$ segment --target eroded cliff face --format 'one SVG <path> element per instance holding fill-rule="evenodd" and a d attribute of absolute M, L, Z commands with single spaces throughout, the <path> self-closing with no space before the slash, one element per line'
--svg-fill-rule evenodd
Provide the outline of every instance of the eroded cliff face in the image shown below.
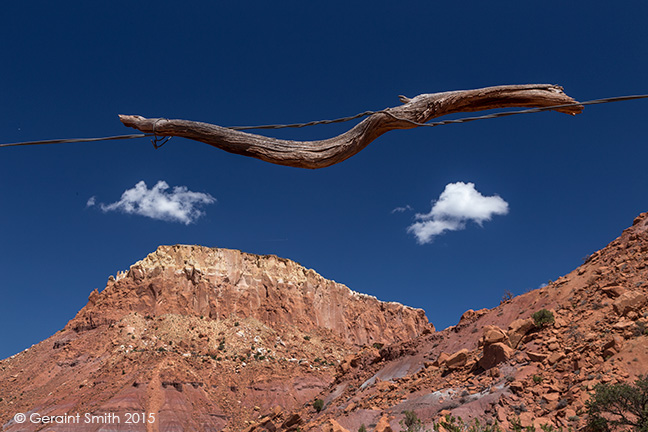
<path fill-rule="evenodd" d="M 110 415 L 121 418 L 122 424 L 47 424 L 47 430 L 84 432 L 111 429 L 145 431 L 190 430 L 241 431 L 268 416 L 293 430 L 304 422 L 291 414 L 331 386 L 340 365 L 361 346 L 376 342 L 385 344 L 406 340 L 433 331 L 423 311 L 354 292 L 294 262 L 274 256 L 258 256 L 237 251 L 196 246 L 163 246 L 109 281 L 104 291 L 93 290 L 87 304 L 64 329 L 46 340 L 0 363 L 0 423 L 6 431 L 37 431 L 45 426 L 37 422 L 17 423 L 12 417 L 17 413 L 52 416 L 70 414 Z M 123 424 L 130 412 L 152 414 L 154 424 Z"/>
<path fill-rule="evenodd" d="M 104 291 L 92 293 L 88 304 L 68 326 L 78 329 L 90 328 L 117 321 L 125 313 L 136 311 L 153 316 L 168 313 L 209 317 L 218 320 L 235 316 L 241 318 L 252 317 L 271 326 L 297 325 L 303 332 L 318 328 L 330 329 L 350 344 L 365 345 L 375 343 L 390 343 L 410 339 L 432 329 L 423 310 L 407 307 L 397 303 L 379 301 L 374 297 L 354 292 L 345 286 L 324 278 L 311 269 L 307 269 L 293 261 L 272 255 L 260 256 L 233 250 L 181 245 L 163 246 L 132 266 L 128 272 L 118 274 L 116 279 L 111 279 Z"/>

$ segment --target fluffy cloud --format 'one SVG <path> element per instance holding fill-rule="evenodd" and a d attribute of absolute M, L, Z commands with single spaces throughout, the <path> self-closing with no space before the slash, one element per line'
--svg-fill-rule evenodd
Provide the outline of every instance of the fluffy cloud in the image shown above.
<path fill-rule="evenodd" d="M 205 213 L 199 210 L 200 206 L 213 203 L 217 200 L 209 194 L 189 191 L 186 186 L 178 186 L 169 191 L 169 185 L 164 181 L 160 181 L 149 190 L 144 181 L 140 181 L 132 188 L 125 191 L 119 201 L 109 204 L 99 204 L 100 209 L 105 212 L 114 211 L 145 216 L 153 219 L 190 224 Z M 93 206 L 96 202 L 95 197 L 91 197 L 86 205 Z"/>
<path fill-rule="evenodd" d="M 485 221 L 489 221 L 493 215 L 504 215 L 508 213 L 508 203 L 497 195 L 488 197 L 484 196 L 477 191 L 473 183 L 456 182 L 446 185 L 445 189 L 433 204 L 431 211 L 425 214 L 416 214 L 414 219 L 418 220 L 408 227 L 408 231 L 414 234 L 420 244 L 432 242 L 434 237 L 448 231 L 454 231 L 464 229 L 467 222 L 472 220 L 480 225 Z"/>

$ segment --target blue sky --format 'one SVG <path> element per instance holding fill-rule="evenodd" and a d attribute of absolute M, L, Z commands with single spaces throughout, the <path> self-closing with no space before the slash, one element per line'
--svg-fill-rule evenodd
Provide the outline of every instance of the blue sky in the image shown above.
<path fill-rule="evenodd" d="M 637 101 L 588 107 L 576 118 L 554 112 L 387 133 L 353 158 L 332 167 L 314 171 L 277 166 L 176 137 L 158 151 L 147 140 L 0 148 L 0 288 L 2 296 L 0 359 L 10 356 L 58 331 L 84 305 L 91 290 L 104 287 L 108 276 L 126 268 L 163 244 L 199 244 L 288 257 L 360 292 L 424 309 L 438 329 L 454 324 L 466 309 L 496 306 L 506 290 L 519 295 L 578 267 L 584 256 L 608 244 L 648 206 L 646 123 L 648 102 Z M 0 142 L 114 135 L 134 132 L 120 125 L 118 113 L 197 120 L 226 126 L 310 121 L 399 105 L 397 96 L 507 84 L 548 83 L 563 85 L 568 94 L 580 100 L 648 92 L 646 73 L 648 62 L 648 2 L 628 1 L 620 8 L 608 2 L 371 2 L 206 2 L 63 2 L 26 1 L 4 3 L 0 29 Z M 423 245 L 408 227 L 428 213 L 449 184 L 470 183 L 485 197 L 498 197 L 508 205 L 480 224 L 472 220 L 458 220 L 464 229 L 444 232 Z M 123 193 L 143 181 L 149 190 L 163 180 L 171 194 L 177 186 L 214 202 L 194 202 L 204 214 L 191 223 L 163 220 L 101 208 L 119 202 Z M 326 138 L 347 130 L 349 124 L 267 132 L 270 136 L 305 140 Z"/>

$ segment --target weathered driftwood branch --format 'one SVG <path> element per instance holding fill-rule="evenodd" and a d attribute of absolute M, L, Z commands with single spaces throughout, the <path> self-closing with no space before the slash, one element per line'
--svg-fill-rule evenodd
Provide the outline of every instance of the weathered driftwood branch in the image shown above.
<path fill-rule="evenodd" d="M 458 91 L 419 95 L 411 99 L 400 97 L 404 105 L 384 110 L 390 114 L 377 113 L 368 117 L 347 132 L 332 138 L 318 141 L 296 141 L 276 139 L 260 135 L 247 133 L 210 124 L 184 120 L 150 119 L 134 115 L 119 115 L 123 124 L 146 133 L 154 133 L 160 136 L 178 136 L 203 142 L 232 153 L 253 157 L 276 164 L 311 169 L 327 167 L 343 161 L 359 152 L 374 140 L 386 132 L 396 129 L 407 129 L 417 127 L 409 122 L 424 123 L 433 118 L 453 113 L 468 112 L 509 107 L 544 107 L 574 103 L 575 101 L 564 93 L 562 87 L 554 85 L 505 85 L 472 90 Z M 583 106 L 572 106 L 555 110 L 573 115 L 582 112 Z"/>

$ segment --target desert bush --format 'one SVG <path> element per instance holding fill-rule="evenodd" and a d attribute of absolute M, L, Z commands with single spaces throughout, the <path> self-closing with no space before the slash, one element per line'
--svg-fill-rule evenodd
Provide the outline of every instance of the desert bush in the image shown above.
<path fill-rule="evenodd" d="M 648 432 L 648 377 L 640 376 L 633 385 L 625 383 L 609 384 L 599 383 L 594 387 L 595 392 L 587 403 L 588 420 L 587 425 L 588 429 L 593 432 L 605 432 L 619 429 L 640 432 Z"/>
<path fill-rule="evenodd" d="M 366 426 L 363 423 L 358 430 L 358 432 L 367 432 Z"/>
<path fill-rule="evenodd" d="M 491 424 L 481 422 L 477 419 L 475 419 L 471 422 L 466 423 L 461 417 L 455 417 L 451 415 L 446 415 L 444 419 L 434 424 L 433 429 L 438 432 L 442 431 L 449 432 L 502 432 L 502 430 L 496 421 Z"/>
<path fill-rule="evenodd" d="M 423 432 L 423 424 L 414 411 L 405 410 L 403 413 L 406 416 L 398 423 L 403 427 L 406 432 Z"/>
<path fill-rule="evenodd" d="M 549 324 L 553 324 L 555 320 L 552 312 L 546 309 L 541 309 L 532 315 L 533 320 L 536 327 L 542 327 Z"/>
<path fill-rule="evenodd" d="M 648 335 L 648 327 L 645 322 L 641 321 L 637 321 L 633 330 L 633 335 L 636 336 Z"/>
<path fill-rule="evenodd" d="M 317 399 L 313 402 L 313 406 L 315 410 L 319 413 L 324 407 L 324 401 L 321 399 Z"/>

